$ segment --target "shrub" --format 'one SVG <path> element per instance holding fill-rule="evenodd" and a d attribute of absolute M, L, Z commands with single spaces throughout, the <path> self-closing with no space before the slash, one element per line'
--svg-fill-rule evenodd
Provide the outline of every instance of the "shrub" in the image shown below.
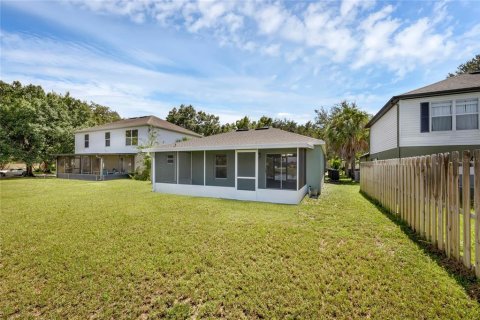
<path fill-rule="evenodd" d="M 333 169 L 338 170 L 340 168 L 341 164 L 341 160 L 337 158 L 335 158 L 330 161 L 330 167 Z"/>

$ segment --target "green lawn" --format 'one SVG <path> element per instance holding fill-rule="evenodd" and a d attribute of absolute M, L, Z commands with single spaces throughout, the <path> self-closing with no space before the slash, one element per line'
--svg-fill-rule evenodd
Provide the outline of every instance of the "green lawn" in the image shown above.
<path fill-rule="evenodd" d="M 402 229 L 403 225 L 395 222 L 360 195 L 358 185 L 326 185 L 320 200 L 306 200 L 299 206 L 280 205 L 165 195 L 151 192 L 148 183 L 128 180 L 92 182 L 45 179 L 8 179 L 0 182 L 1 202 L 0 227 L 0 318 L 132 318 L 316 318 L 447 318 L 480 319 L 480 305 L 471 293 L 479 286 L 467 276 L 456 275 L 443 266 L 441 258 L 427 252 L 421 242 L 412 240 Z"/>

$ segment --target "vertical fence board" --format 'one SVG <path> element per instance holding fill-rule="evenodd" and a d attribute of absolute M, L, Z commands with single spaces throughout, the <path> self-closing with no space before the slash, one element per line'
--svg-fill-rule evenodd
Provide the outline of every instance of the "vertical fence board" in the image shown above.
<path fill-rule="evenodd" d="M 462 200 L 463 218 L 463 260 L 464 264 L 467 268 L 471 268 L 471 238 L 470 215 L 470 157 L 470 151 L 466 150 L 463 152 L 462 165 L 462 192 L 463 196 Z"/>
<path fill-rule="evenodd" d="M 432 241 L 433 243 L 438 245 L 437 242 L 437 226 L 438 222 L 437 211 L 437 200 L 438 202 L 437 190 L 436 186 L 438 182 L 437 183 L 438 178 L 437 173 L 437 166 L 438 162 L 437 155 L 433 154 L 431 160 L 432 165 L 431 169 L 432 175 L 431 198 L 432 222 Z"/>
<path fill-rule="evenodd" d="M 445 176 L 443 168 L 444 168 L 444 155 L 439 153 L 439 161 L 437 169 L 437 174 L 439 177 L 439 182 L 437 187 L 438 199 L 437 209 L 438 211 L 438 246 L 439 250 L 444 250 L 444 237 L 445 239 L 444 230 L 444 210 L 443 212 L 444 205 L 443 190 L 445 182 Z"/>
<path fill-rule="evenodd" d="M 475 271 L 478 278 L 480 278 L 480 150 L 475 150 L 474 155 L 474 197 L 475 219 Z"/>
<path fill-rule="evenodd" d="M 446 153 L 427 156 L 375 161 L 361 164 L 361 178 L 360 185 L 361 191 L 378 201 L 383 207 L 391 213 L 397 215 L 408 224 L 410 228 L 443 251 L 449 257 L 462 262 L 467 269 L 472 269 L 472 255 L 475 272 L 480 279 L 480 150 L 475 150 L 473 155 L 474 187 L 474 215 L 471 211 L 470 168 L 472 154 L 468 151 L 463 152 L 461 159 L 458 152 Z M 475 219 L 474 227 L 471 224 L 471 218 Z M 474 244 L 472 248 L 472 232 L 473 230 Z M 462 179 L 460 189 L 460 175 Z"/>
<path fill-rule="evenodd" d="M 459 153 L 460 152 L 456 151 L 452 153 L 452 171 L 453 175 L 452 180 L 453 183 L 452 188 L 452 217 L 453 239 L 453 251 L 454 257 L 458 260 L 460 256 L 460 226 L 459 203 L 459 162 L 458 164 L 459 157 Z"/>

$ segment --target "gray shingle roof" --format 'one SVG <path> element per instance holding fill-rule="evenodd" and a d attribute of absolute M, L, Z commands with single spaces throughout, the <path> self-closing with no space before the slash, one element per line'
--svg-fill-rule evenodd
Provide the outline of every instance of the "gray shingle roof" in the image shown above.
<path fill-rule="evenodd" d="M 448 78 L 430 85 L 425 86 L 405 93 L 399 96 L 413 95 L 422 94 L 428 94 L 452 90 L 461 90 L 471 88 L 480 87 L 480 71 L 475 73 L 471 73 L 463 74 Z"/>
<path fill-rule="evenodd" d="M 480 71 L 470 73 L 457 75 L 435 83 L 407 92 L 397 96 L 393 96 L 367 124 L 366 127 L 369 128 L 396 104 L 400 99 L 409 99 L 426 97 L 470 92 L 480 92 Z"/>
<path fill-rule="evenodd" d="M 325 144 L 324 141 L 294 133 L 289 132 L 274 128 L 243 131 L 236 131 L 209 136 L 201 139 L 194 139 L 167 145 L 163 145 L 147 150 L 151 152 L 158 151 L 168 151 L 173 150 L 177 151 L 200 150 L 242 149 L 255 148 L 261 147 L 268 148 L 307 147 L 311 148 L 315 145 L 320 145 Z"/>
<path fill-rule="evenodd" d="M 198 137 L 202 137 L 203 136 L 192 131 L 176 125 L 155 116 L 149 115 L 151 116 L 145 116 L 125 119 L 93 127 L 82 129 L 75 131 L 79 133 L 82 132 L 97 131 L 102 130 L 117 129 L 131 127 L 146 126 L 150 126 L 176 132 Z"/>

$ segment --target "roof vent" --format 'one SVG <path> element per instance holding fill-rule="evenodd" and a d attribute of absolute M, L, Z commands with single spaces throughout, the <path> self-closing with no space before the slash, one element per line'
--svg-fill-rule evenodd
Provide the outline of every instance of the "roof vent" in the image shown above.
<path fill-rule="evenodd" d="M 254 130 L 266 130 L 270 128 L 269 126 L 265 126 L 257 128 Z"/>
<path fill-rule="evenodd" d="M 238 132 L 243 131 L 249 131 L 249 129 L 247 128 L 239 128 L 235 130 Z"/>

